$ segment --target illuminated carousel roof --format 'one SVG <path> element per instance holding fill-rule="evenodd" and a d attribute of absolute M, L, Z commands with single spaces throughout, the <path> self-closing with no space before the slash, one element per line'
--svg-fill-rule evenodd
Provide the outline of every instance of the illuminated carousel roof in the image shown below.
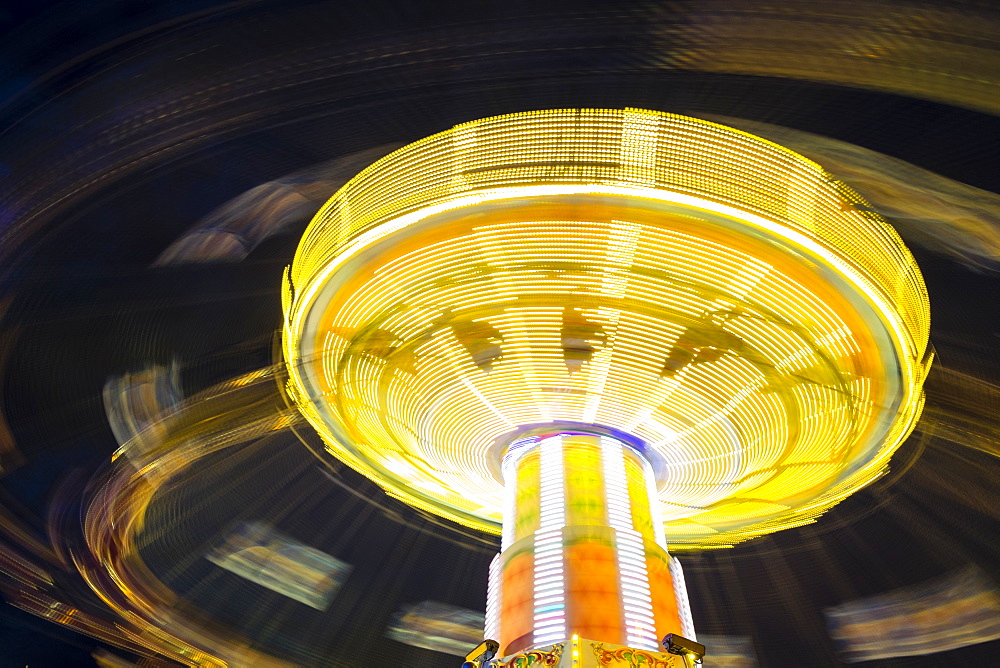
<path fill-rule="evenodd" d="M 504 499 L 499 463 L 510 444 L 549 432 L 578 431 L 615 435 L 644 452 L 654 467 L 668 540 L 676 547 L 724 545 L 807 522 L 884 472 L 890 457 L 912 428 L 922 404 L 929 316 L 924 285 L 913 259 L 895 232 L 857 196 L 808 159 L 763 139 L 710 122 L 644 110 L 583 109 L 518 113 L 466 123 L 405 147 L 370 166 L 337 192 L 310 223 L 289 270 L 284 291 L 284 350 L 290 369 L 289 392 L 336 456 L 414 506 L 482 530 L 499 533 Z"/>

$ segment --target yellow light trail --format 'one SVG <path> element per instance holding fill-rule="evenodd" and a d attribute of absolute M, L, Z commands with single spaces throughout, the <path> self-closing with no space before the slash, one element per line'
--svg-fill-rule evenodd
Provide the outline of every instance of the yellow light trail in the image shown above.
<path fill-rule="evenodd" d="M 480 530 L 499 533 L 503 494 L 494 445 L 520 426 L 556 421 L 589 424 L 629 434 L 644 443 L 658 476 L 656 493 L 672 545 L 722 546 L 812 520 L 836 502 L 880 476 L 919 415 L 927 365 L 928 301 L 916 263 L 891 227 L 865 209 L 863 201 L 802 156 L 747 133 L 700 120 L 652 111 L 583 109 L 530 112 L 474 121 L 408 145 L 367 168 L 333 196 L 309 225 L 285 280 L 283 349 L 289 366 L 290 394 L 335 455 L 410 504 Z M 421 464 L 405 476 L 390 452 Z"/>

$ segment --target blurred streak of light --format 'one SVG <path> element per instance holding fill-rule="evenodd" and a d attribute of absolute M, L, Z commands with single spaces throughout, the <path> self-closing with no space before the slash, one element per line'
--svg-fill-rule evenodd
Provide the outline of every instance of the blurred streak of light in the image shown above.
<path fill-rule="evenodd" d="M 176 664 L 163 660 L 149 658 L 141 659 L 137 662 L 118 656 L 101 648 L 99 648 L 90 654 L 99 668 L 145 668 L 172 667 Z"/>
<path fill-rule="evenodd" d="M 393 73 L 396 88 L 427 87 L 426 77 L 447 70 L 448 81 L 483 82 L 500 76 L 512 53 L 539 53 L 557 60 L 571 50 L 595 69 L 616 72 L 686 71 L 812 81 L 921 98 L 991 114 L 1000 113 L 1000 50 L 994 36 L 1000 32 L 1000 15 L 985 4 L 958 1 L 939 8 L 916 2 L 887 2 L 790 0 L 762 6 L 729 0 L 629 8 L 577 9 L 573 32 L 566 33 L 566 11 L 533 3 L 514 4 L 506 18 L 485 20 L 444 5 L 438 11 L 452 21 L 469 20 L 469 30 L 456 42 L 453 26 L 443 21 L 413 32 L 397 31 L 390 40 L 370 27 L 368 13 L 346 5 L 341 11 L 294 6 L 272 16 L 265 29 L 292 33 L 296 24 L 323 19 L 336 21 L 332 35 L 322 31 L 326 52 L 305 48 L 263 53 L 249 63 L 243 49 L 235 56 L 221 49 L 217 32 L 198 33 L 200 21 L 214 14 L 229 19 L 237 36 L 251 29 L 248 17 L 227 6 L 208 11 L 190 22 L 180 21 L 164 34 L 119 42 L 116 49 L 98 49 L 73 64 L 96 72 L 70 92 L 59 87 L 60 77 L 40 78 L 37 100 L 25 92 L 10 104 L 13 121 L 0 136 L 0 149 L 13 156 L 0 195 L 1 254 L 11 259 L 16 248 L 86 195 L 150 165 L 196 150 L 252 123 L 268 123 L 290 113 L 308 114 L 320 91 L 326 108 L 356 104 L 360 94 L 349 86 L 327 89 L 351 73 Z M 39 142 L 33 124 L 55 97 L 75 108 L 74 119 Z M 120 76 L 122 67 L 145 67 L 158 76 Z M 114 111 L 109 113 L 107 82 L 113 80 Z M 261 98 L 275 90 L 284 93 L 261 104 Z M 555 66 L 538 74 L 565 74 Z M 150 53 L 162 55 L 154 66 Z M 193 81 L 189 71 L 203 74 Z"/>
<path fill-rule="evenodd" d="M 842 661 L 853 663 L 893 657 L 925 655 L 1000 639 L 1000 592 L 987 576 L 973 566 L 932 581 L 841 604 L 825 611 L 831 635 L 837 644 Z"/>
<path fill-rule="evenodd" d="M 120 446 L 128 445 L 127 451 L 142 453 L 162 440 L 165 435 L 156 430 L 160 418 L 178 404 L 182 397 L 179 378 L 179 366 L 176 360 L 169 366 L 151 365 L 140 371 L 127 373 L 110 378 L 105 383 L 102 394 L 107 420 Z M 146 430 L 152 426 L 152 433 Z"/>
<path fill-rule="evenodd" d="M 234 379 L 188 399 L 158 424 L 150 425 L 140 436 L 153 429 L 163 437 L 155 444 L 144 442 L 138 448 L 130 441 L 120 448 L 107 471 L 92 482 L 84 518 L 85 549 L 79 545 L 70 549 L 79 572 L 103 601 L 152 640 L 156 649 L 190 665 L 288 665 L 250 649 L 246 642 L 202 628 L 173 610 L 178 598 L 143 565 L 134 538 L 143 525 L 145 512 L 157 491 L 170 483 L 201 456 L 282 430 L 299 419 L 295 413 L 282 408 L 275 381 L 280 365 Z"/>
<path fill-rule="evenodd" d="M 996 457 L 1000 458 L 1000 385 L 966 373 L 936 365 L 925 387 L 928 398 L 922 418 L 917 429 L 929 432 L 940 439 Z M 993 508 L 993 515 L 1000 518 L 1000 509 Z"/>
<path fill-rule="evenodd" d="M 898 236 L 879 217 L 857 212 L 854 196 L 813 162 L 769 142 L 718 124 L 647 110 L 626 108 L 534 111 L 476 120 L 410 144 L 359 174 L 323 207 L 306 230 L 284 284 L 284 352 L 298 405 L 334 455 L 410 504 L 482 531 L 497 533 L 504 502 L 488 446 L 513 428 L 555 418 L 624 430 L 649 444 L 648 456 L 663 463 L 659 494 L 672 546 L 730 545 L 760 534 L 809 523 L 845 496 L 877 478 L 919 414 L 929 312 L 920 274 Z M 623 270 L 619 257 L 626 246 L 636 255 Z M 608 274 L 622 281 L 607 302 Z M 621 219 L 634 224 L 625 243 Z"/>
<path fill-rule="evenodd" d="M 1000 32 L 1000 17 L 985 4 L 959 1 L 936 7 L 916 2 L 870 2 L 862 0 L 837 0 L 820 3 L 809 0 L 787 0 L 762 6 L 733 0 L 711 0 L 694 4 L 679 25 L 661 25 L 662 58 L 665 66 L 709 72 L 797 79 L 884 91 L 936 101 L 994 114 L 1000 112 L 1000 97 L 995 93 L 1000 79 L 1000 56 L 995 36 Z"/>
<path fill-rule="evenodd" d="M 54 582 L 50 574 L 6 545 L 0 543 L 0 573 L 14 581 L 32 588 L 37 588 L 41 586 L 51 586 Z"/>
<path fill-rule="evenodd" d="M 962 40 L 961 35 L 996 34 L 996 20 L 980 6 L 957 2 L 949 11 L 907 4 L 843 2 L 823 5 L 832 12 L 826 17 L 818 17 L 821 8 L 813 3 L 788 3 L 788 15 L 774 18 L 786 11 L 781 7 L 757 9 L 731 2 L 701 3 L 697 13 L 672 16 L 662 22 L 649 21 L 654 30 L 696 42 L 707 34 L 716 36 L 692 48 L 687 56 L 692 68 L 705 70 L 767 72 L 771 75 L 794 78 L 815 76 L 815 80 L 833 80 L 848 85 L 895 91 L 996 113 L 1000 110 L 1000 102 L 996 95 L 996 44 L 977 43 L 981 58 L 970 58 L 967 51 L 952 51 L 953 57 L 938 59 L 933 68 L 922 66 L 920 62 Z M 222 93 L 215 97 L 202 95 L 203 105 L 187 109 L 191 116 L 183 121 L 205 125 L 185 132 L 182 141 L 169 132 L 164 135 L 158 152 L 152 147 L 147 155 L 128 142 L 134 140 L 126 135 L 124 150 L 113 142 L 109 150 L 118 161 L 101 176 L 81 178 L 82 171 L 63 170 L 57 165 L 42 181 L 37 179 L 38 174 L 17 172 L 13 175 L 24 183 L 40 182 L 65 189 L 52 191 L 42 187 L 39 208 L 28 208 L 26 218 L 12 217 L 18 224 L 41 212 L 53 212 L 53 218 L 78 195 L 111 182 L 120 175 L 161 157 L 170 143 L 194 145 L 199 132 L 202 141 L 211 139 L 213 130 L 224 124 L 212 122 L 205 110 L 226 101 Z M 772 51 L 766 59 L 748 51 L 742 54 L 743 60 L 711 62 L 707 56 L 713 52 L 732 54 L 741 43 L 745 49 L 752 31 L 766 32 L 782 21 L 811 29 L 814 37 L 817 30 L 824 30 L 823 39 L 807 43 L 806 32 L 791 29 L 777 35 L 759 48 Z M 970 427 L 949 424 L 942 434 L 953 428 L 952 441 L 996 456 L 996 439 L 993 435 L 972 445 L 969 441 Z M 4 513 L 0 529 L 15 532 L 18 545 L 33 544 L 33 548 L 46 551 L 50 560 L 58 561 L 50 548 L 34 539 L 29 532 L 20 530 L 15 519 Z M 864 38 L 872 39 L 874 32 L 884 35 L 892 53 L 891 57 L 866 54 L 852 45 Z M 14 455 L 13 442 L 3 424 L 0 409 L 0 465 L 6 469 Z M 850 34 L 864 18 L 885 13 L 890 17 L 874 26 L 862 36 L 854 35 L 838 43 L 839 38 Z M 106 147 L 98 142 L 86 145 L 73 155 L 99 159 Z M 918 40 L 936 40 L 935 50 L 926 56 L 916 47 Z M 21 577 L 43 573 L 39 568 L 14 559 L 13 563 L 21 563 Z M 48 146 L 37 147 L 41 162 L 48 169 L 53 155 Z M 125 108 L 119 132 L 127 127 L 128 114 L 148 113 L 146 109 Z M 730 39 L 734 31 L 747 35 L 745 40 L 728 43 L 720 36 L 728 32 Z M 793 51 L 781 52 L 779 37 L 792 43 Z M 893 80 L 888 73 L 906 70 L 906 76 Z M 171 123 L 181 112 L 174 109 L 166 117 Z M 824 54 L 828 58 L 817 68 L 812 65 Z M 67 199 L 44 199 L 54 192 Z M 713 23 L 729 24 L 725 30 L 713 27 Z M 675 47 L 671 37 L 666 61 Z M 293 61 L 284 71 L 293 73 L 296 65 Z M 975 405 L 957 407 L 972 413 Z M 796 73 L 811 68 L 815 71 L 812 75 Z M 797 60 L 806 51 L 814 57 Z M 934 399 L 927 405 L 933 417 Z M 985 429 L 989 426 L 976 422 L 976 429 Z M 200 113 L 208 120 L 193 120 Z M 687 67 L 683 58 L 678 56 L 681 67 Z M 5 341 L 0 337 L 0 350 L 6 346 Z M 996 513 L 996 506 L 987 506 L 987 510 Z M 830 28 L 832 22 L 846 27 Z M 771 12 L 770 17 L 754 17 Z M 75 166 L 71 158 L 67 158 L 70 167 Z M 677 67 L 668 62 L 663 68 Z M 205 92 L 194 87 L 194 94 Z M 934 425 L 933 421 L 925 420 L 925 425 Z M 983 242 L 984 249 L 994 247 Z M 944 421 L 950 416 L 944 411 Z M 733 49 L 724 52 L 721 47 Z"/>
<path fill-rule="evenodd" d="M 172 488 L 195 462 L 213 452 L 248 445 L 303 424 L 299 412 L 290 406 L 280 388 L 285 371 L 280 363 L 242 375 L 179 402 L 151 422 L 136 419 L 135 426 L 145 425 L 116 451 L 108 467 L 93 478 L 85 499 L 84 544 L 68 546 L 74 565 L 94 592 L 157 650 L 172 659 L 195 665 L 288 665 L 258 653 L 230 631 L 212 629 L 191 618 L 180 606 L 184 601 L 147 568 L 141 557 L 137 540 L 144 527 L 146 512 L 157 493 Z M 142 373 L 123 376 L 111 385 L 134 395 L 133 400 L 157 396 L 149 391 L 155 380 L 170 377 L 164 366 L 158 374 Z M 417 525 L 356 490 L 349 490 L 399 523 L 419 529 L 421 538 L 429 534 L 467 547 L 472 535 L 459 531 L 465 542 Z M 136 416 L 150 416 L 157 410 L 132 406 Z M 347 489 L 333 472 L 328 477 Z M 411 545 L 405 553 L 420 551 Z"/>
<path fill-rule="evenodd" d="M 445 531 L 431 531 L 401 514 L 399 512 L 349 485 L 339 474 L 339 469 L 342 465 L 329 457 L 317 434 L 311 428 L 298 429 L 306 424 L 289 423 L 289 429 L 320 463 L 320 471 L 325 478 L 343 490 L 377 508 L 387 517 L 400 524 L 424 533 L 432 533 L 436 538 L 462 547 L 492 554 L 496 551 L 497 543 L 493 538 L 475 534 L 454 523 L 443 520 L 437 516 L 410 506 L 408 511 L 419 516 L 424 523 L 439 527 Z M 281 396 L 286 408 L 298 414 L 298 409 L 293 405 L 287 392 L 282 392 Z M 458 534 L 461 538 L 456 538 L 448 534 Z"/>
<path fill-rule="evenodd" d="M 91 613 L 68 601 L 69 595 L 52 573 L 38 566 L 37 562 L 48 557 L 23 546 L 19 551 L 0 542 L 0 592 L 7 603 L 28 613 L 133 653 L 153 663 L 147 665 L 160 665 L 158 657 L 163 655 L 174 656 L 168 646 L 151 647 L 150 642 L 136 633 L 127 620 L 109 621 L 104 615 Z M 31 553 L 30 557 L 25 556 L 22 550 Z"/>
<path fill-rule="evenodd" d="M 854 189 L 869 202 L 873 211 L 887 218 L 907 241 L 919 244 L 974 268 L 1000 269 L 1000 195 L 955 181 L 895 158 L 849 143 L 781 126 L 716 115 L 708 114 L 703 117 L 767 138 L 815 160 L 836 178 Z"/>
<path fill-rule="evenodd" d="M 25 527 L 21 519 L 7 508 L 5 504 L 0 504 L 0 535 L 6 534 L 15 544 L 20 545 L 42 560 L 54 564 L 60 561 L 59 557 L 52 547 L 37 539 L 31 530 Z"/>
<path fill-rule="evenodd" d="M 326 200 L 352 177 L 373 162 L 398 148 L 398 144 L 387 144 L 337 158 L 256 187 L 228 201 L 200 221 L 166 249 L 152 265 L 163 266 L 193 263 L 216 262 L 237 262 L 242 260 L 265 239 L 281 233 L 295 223 L 307 221 Z"/>
<path fill-rule="evenodd" d="M 409 508 L 411 512 L 420 516 L 423 521 L 445 529 L 450 533 L 458 533 L 462 539 L 453 538 L 445 534 L 434 532 L 434 537 L 468 549 L 474 549 L 492 554 L 496 549 L 497 544 L 494 539 L 473 534 L 464 530 L 458 525 L 442 520 L 435 516 L 415 508 Z M 398 512 L 348 485 L 344 480 L 337 476 L 331 465 L 330 459 L 322 454 L 322 448 L 307 446 L 310 450 L 329 469 L 320 469 L 321 473 L 331 482 L 347 492 L 378 508 L 382 513 L 396 522 L 427 533 L 427 530 L 412 522 Z"/>
<path fill-rule="evenodd" d="M 413 605 L 406 606 L 395 614 L 386 632 L 387 637 L 402 643 L 456 656 L 463 656 L 482 639 L 485 620 L 484 613 L 434 601 L 427 600 Z"/>
<path fill-rule="evenodd" d="M 315 548 L 284 535 L 263 522 L 242 522 L 230 531 L 222 545 L 218 545 L 205 556 L 210 562 L 243 578 L 319 610 L 325 610 L 344 583 L 353 567 Z"/>
<path fill-rule="evenodd" d="M 752 639 L 744 636 L 720 635 L 711 635 L 699 634 L 698 641 L 710 649 L 710 653 L 705 656 L 702 663 L 702 668 L 754 668 L 758 665 Z"/>
<path fill-rule="evenodd" d="M 163 651 L 159 649 L 152 649 L 149 641 L 141 638 L 128 629 L 127 624 L 111 623 L 98 616 L 87 613 L 44 592 L 34 592 L 18 591 L 9 594 L 5 593 L 6 600 L 13 606 L 44 619 L 67 627 L 75 631 L 148 658 L 154 658 Z"/>

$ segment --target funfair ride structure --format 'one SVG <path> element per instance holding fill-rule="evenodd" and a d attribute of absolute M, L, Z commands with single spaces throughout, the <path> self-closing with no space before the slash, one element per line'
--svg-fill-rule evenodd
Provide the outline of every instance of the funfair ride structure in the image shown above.
<path fill-rule="evenodd" d="M 283 285 L 284 353 L 289 369 L 288 393 L 325 442 L 329 452 L 412 506 L 501 537 L 501 549 L 489 572 L 486 636 L 499 640 L 498 666 L 679 666 L 692 657 L 663 653 L 660 640 L 669 633 L 696 640 L 680 564 L 666 549 L 716 548 L 814 521 L 827 509 L 881 475 L 919 416 L 927 367 L 928 302 L 918 267 L 898 236 L 861 198 L 804 157 L 753 135 L 701 120 L 646 110 L 568 109 L 511 114 L 465 123 L 402 148 L 365 169 L 334 195 L 309 224 Z"/>

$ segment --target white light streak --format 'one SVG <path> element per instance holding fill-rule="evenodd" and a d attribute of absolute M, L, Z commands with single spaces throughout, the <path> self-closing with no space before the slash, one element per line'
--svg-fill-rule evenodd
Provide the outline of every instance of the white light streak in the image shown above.
<path fill-rule="evenodd" d="M 534 535 L 534 645 L 544 645 L 566 639 L 566 610 L 563 537 L 562 530 L 565 525 L 565 490 L 562 436 L 543 439 L 538 445 L 540 456 L 540 499 L 539 528 Z"/>
<path fill-rule="evenodd" d="M 625 465 L 624 445 L 612 438 L 601 437 L 601 449 L 605 483 L 608 524 L 615 530 L 618 567 L 620 578 L 620 594 L 623 608 L 622 613 L 626 628 L 629 646 L 655 651 L 659 649 L 655 628 L 642 535 L 634 529 Z"/>

